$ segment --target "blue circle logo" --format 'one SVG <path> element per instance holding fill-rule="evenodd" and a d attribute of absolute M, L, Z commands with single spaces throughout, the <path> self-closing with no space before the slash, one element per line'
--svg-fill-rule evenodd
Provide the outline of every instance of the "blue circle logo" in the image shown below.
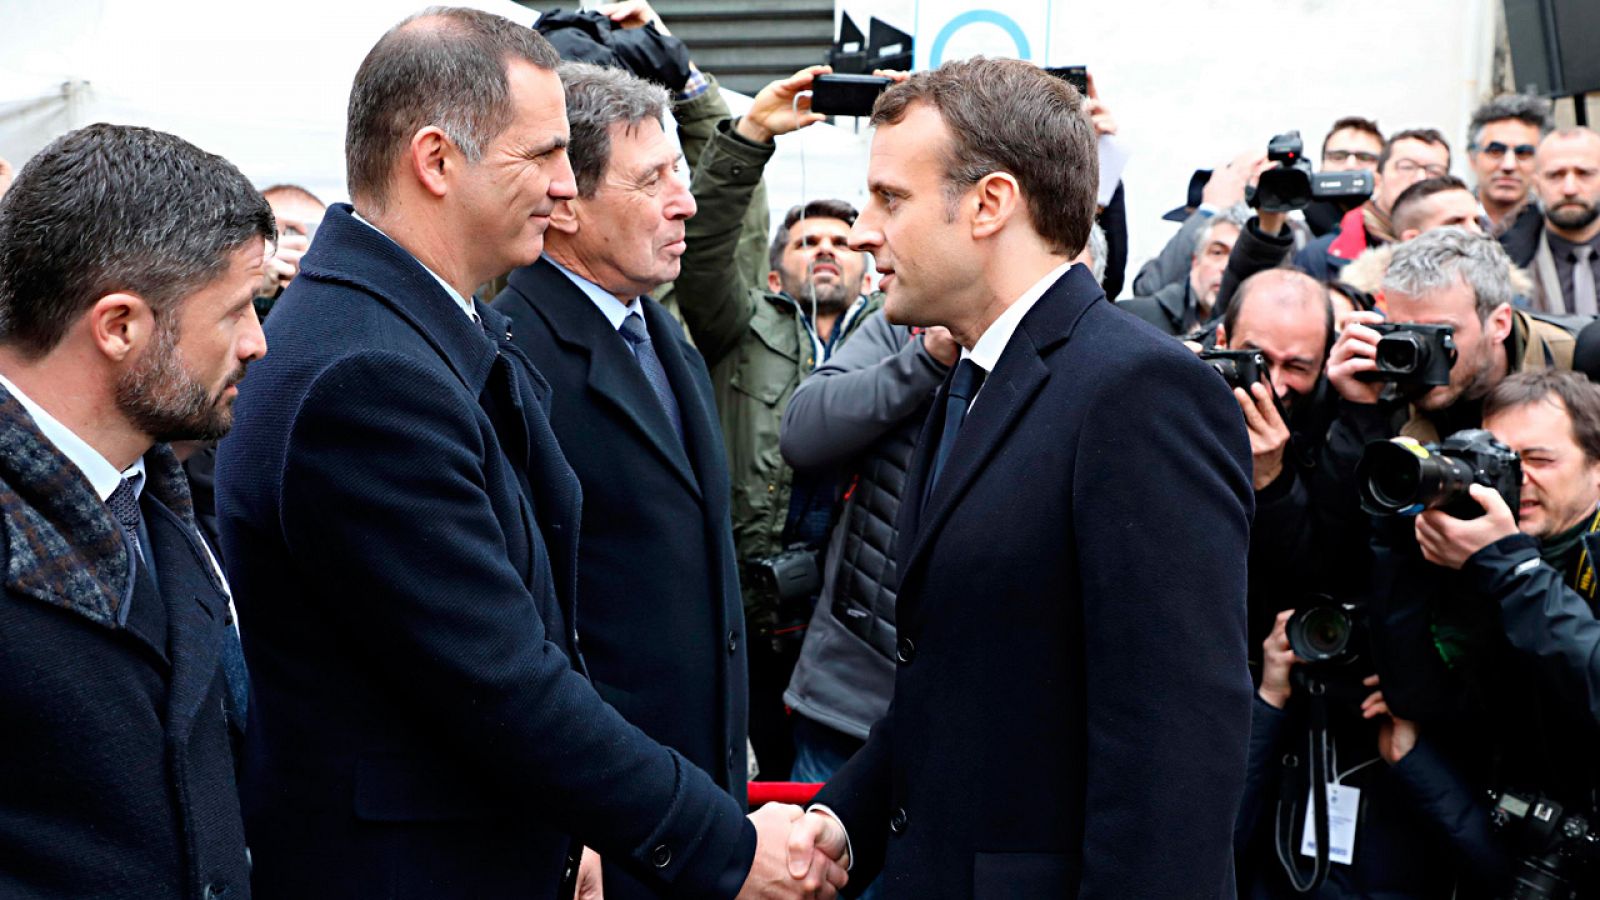
<path fill-rule="evenodd" d="M 1019 59 L 1031 59 L 1030 45 L 1022 29 L 1015 20 L 997 11 L 980 9 L 967 12 L 954 17 L 939 31 L 932 44 L 927 68 L 936 68 L 944 61 L 943 56 L 949 40 L 961 29 L 977 24 L 988 24 L 996 26 L 1005 31 L 1015 44 Z"/>

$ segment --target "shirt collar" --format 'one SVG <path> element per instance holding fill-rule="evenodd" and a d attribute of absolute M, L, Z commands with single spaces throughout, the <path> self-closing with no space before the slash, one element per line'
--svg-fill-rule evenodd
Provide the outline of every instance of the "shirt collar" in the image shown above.
<path fill-rule="evenodd" d="M 459 307 L 474 321 L 478 321 L 478 317 L 473 306 L 473 301 L 469 298 L 465 298 L 440 276 L 429 267 L 417 260 L 418 264 L 434 278 L 455 303 Z M 351 217 L 389 239 L 397 246 L 401 246 L 375 225 L 351 208 Z M 415 255 L 406 251 L 415 260 Z"/>
<path fill-rule="evenodd" d="M 547 254 L 543 257 L 553 266 L 564 275 L 588 297 L 607 318 L 614 330 L 619 330 L 626 317 L 638 309 L 637 303 L 625 304 L 609 291 L 570 270 Z"/>
<path fill-rule="evenodd" d="M 963 348 L 960 355 L 962 359 L 971 359 L 986 372 L 992 372 L 1021 321 L 1044 294 L 1075 263 L 1068 261 L 1055 268 L 1026 291 L 991 323 L 970 350 Z"/>
<path fill-rule="evenodd" d="M 120 472 L 101 454 L 27 395 L 10 380 L 0 374 L 0 383 L 24 408 L 33 419 L 42 435 L 82 472 L 102 501 L 106 500 L 126 476 L 135 478 L 135 497 L 143 491 L 145 465 L 142 457 L 136 460 L 127 470 Z"/>

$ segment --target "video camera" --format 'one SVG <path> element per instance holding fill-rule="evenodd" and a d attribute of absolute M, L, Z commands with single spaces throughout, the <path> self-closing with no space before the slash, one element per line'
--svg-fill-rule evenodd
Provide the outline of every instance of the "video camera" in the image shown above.
<path fill-rule="evenodd" d="M 1376 370 L 1356 373 L 1357 380 L 1372 382 L 1386 381 L 1404 385 L 1437 386 L 1449 384 L 1451 370 L 1457 357 L 1452 326 L 1408 323 L 1377 323 L 1369 326 L 1381 335 L 1375 354 Z"/>
<path fill-rule="evenodd" d="M 1269 381 L 1267 365 L 1264 355 L 1259 350 L 1233 350 L 1211 349 L 1200 352 L 1199 357 L 1222 376 L 1231 388 L 1242 388 L 1248 392 L 1252 386 L 1259 381 Z"/>
<path fill-rule="evenodd" d="M 1304 209 L 1316 199 L 1352 206 L 1368 199 L 1374 191 L 1374 174 L 1365 170 L 1313 173 L 1311 163 L 1303 157 L 1303 141 L 1297 130 L 1272 137 L 1268 147 L 1268 159 L 1278 165 L 1261 173 L 1257 186 L 1246 196 L 1250 205 L 1264 212 L 1287 212 Z"/>
<path fill-rule="evenodd" d="M 1600 856 L 1600 839 L 1584 816 L 1565 812 L 1561 806 L 1542 796 L 1517 794 L 1506 791 L 1492 794 L 1491 821 L 1496 830 L 1509 839 L 1519 853 L 1513 885 L 1508 896 L 1509 900 L 1548 898 L 1571 900 L 1580 896 L 1578 884 L 1593 877 L 1592 865 Z"/>
<path fill-rule="evenodd" d="M 1468 495 L 1468 487 L 1476 483 L 1498 491 L 1513 511 L 1519 509 L 1521 470 L 1519 455 L 1484 429 L 1466 429 L 1453 434 L 1439 444 L 1423 444 L 1406 436 L 1367 444 L 1356 469 L 1363 510 L 1375 515 L 1413 515 L 1434 507 L 1462 520 L 1482 516 L 1482 507 Z"/>

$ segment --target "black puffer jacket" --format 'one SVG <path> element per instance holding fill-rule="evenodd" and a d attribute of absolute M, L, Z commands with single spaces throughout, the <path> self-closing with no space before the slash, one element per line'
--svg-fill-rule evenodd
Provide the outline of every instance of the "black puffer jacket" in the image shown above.
<path fill-rule="evenodd" d="M 947 369 L 924 350 L 922 339 L 903 326 L 889 325 L 881 311 L 874 313 L 841 348 L 798 387 L 786 411 L 780 441 L 784 456 L 794 468 L 841 467 L 844 503 L 830 537 L 824 585 L 784 700 L 793 710 L 832 729 L 863 739 L 888 706 L 894 685 L 895 603 L 898 580 L 893 559 L 896 518 L 913 448 L 934 393 Z"/>

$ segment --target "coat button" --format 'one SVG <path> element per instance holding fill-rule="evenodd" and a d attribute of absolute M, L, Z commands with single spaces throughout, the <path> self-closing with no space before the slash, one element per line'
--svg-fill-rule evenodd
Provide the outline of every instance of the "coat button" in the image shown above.
<path fill-rule="evenodd" d="M 737 640 L 738 636 L 736 631 L 730 630 L 727 637 L 727 649 L 730 654 L 735 653 L 737 649 Z"/>
<path fill-rule="evenodd" d="M 202 893 L 203 900 L 218 900 L 224 896 L 227 892 L 226 887 L 213 883 L 205 886 Z"/>
<path fill-rule="evenodd" d="M 672 855 L 670 848 L 663 843 L 655 848 L 652 855 L 652 862 L 656 868 L 665 868 L 671 863 Z"/>
<path fill-rule="evenodd" d="M 908 815 L 904 808 L 897 808 L 891 813 L 890 824 L 890 829 L 893 834 L 899 835 L 905 833 L 908 823 Z"/>
<path fill-rule="evenodd" d="M 896 656 L 897 661 L 903 665 L 909 665 L 914 659 L 916 652 L 916 648 L 914 642 L 909 638 L 902 637 L 897 643 Z"/>

